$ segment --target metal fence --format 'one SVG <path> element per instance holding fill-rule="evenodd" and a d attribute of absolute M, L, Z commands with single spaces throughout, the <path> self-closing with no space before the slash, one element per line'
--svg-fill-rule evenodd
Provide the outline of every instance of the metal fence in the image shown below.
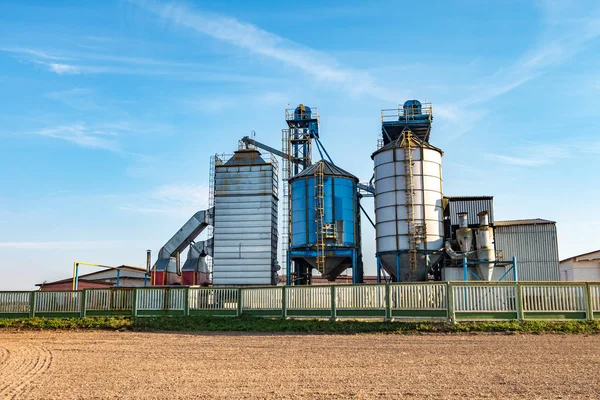
<path fill-rule="evenodd" d="M 137 311 L 170 311 L 172 310 L 181 311 L 185 310 L 185 307 L 187 295 L 187 288 L 145 288 L 143 289 L 137 290 L 136 303 L 136 307 Z"/>
<path fill-rule="evenodd" d="M 123 289 L 89 289 L 85 291 L 86 295 L 86 311 L 130 311 L 133 309 L 134 299 L 134 288 L 125 288 Z"/>
<path fill-rule="evenodd" d="M 49 292 L 0 292 L 0 318 L 44 316 L 53 317 L 129 315 L 136 316 L 189 315 L 286 317 L 343 318 L 424 319 L 435 319 L 457 321 L 503 319 L 521 320 L 538 319 L 550 320 L 581 319 L 600 319 L 600 282 L 570 282 L 566 283 L 552 282 L 443 282 L 427 283 L 423 282 L 363 285 L 251 287 L 168 287 L 89 289 L 79 291 Z"/>
<path fill-rule="evenodd" d="M 0 292 L 0 314 L 5 313 L 30 313 L 30 300 L 31 296 L 29 292 Z"/>

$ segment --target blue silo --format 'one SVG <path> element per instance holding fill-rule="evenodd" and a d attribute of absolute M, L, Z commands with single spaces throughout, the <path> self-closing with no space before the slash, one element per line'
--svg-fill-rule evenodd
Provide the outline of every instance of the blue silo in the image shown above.
<path fill-rule="evenodd" d="M 291 243 L 288 264 L 288 285 L 293 281 L 298 284 L 310 284 L 312 269 L 316 268 L 323 276 L 332 281 L 349 267 L 353 268 L 353 283 L 362 282 L 362 263 L 360 249 L 360 210 L 357 189 L 358 178 L 325 160 L 321 160 L 289 179 L 291 202 Z M 292 264 L 295 277 L 291 280 Z"/>

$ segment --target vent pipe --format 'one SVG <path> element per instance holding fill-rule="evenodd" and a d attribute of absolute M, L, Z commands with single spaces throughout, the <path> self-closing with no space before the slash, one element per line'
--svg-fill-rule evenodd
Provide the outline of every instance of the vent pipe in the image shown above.
<path fill-rule="evenodd" d="M 147 256 L 146 263 L 147 271 L 147 275 L 150 275 L 151 273 L 151 250 L 147 250 Z"/>

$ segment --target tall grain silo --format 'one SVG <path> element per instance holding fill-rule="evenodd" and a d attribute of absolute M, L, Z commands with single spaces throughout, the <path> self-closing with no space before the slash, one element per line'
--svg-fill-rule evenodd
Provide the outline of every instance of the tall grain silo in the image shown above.
<path fill-rule="evenodd" d="M 362 282 L 362 266 L 360 248 L 360 210 L 357 189 L 358 180 L 355 176 L 325 160 L 321 160 L 290 179 L 291 205 L 291 243 L 287 276 L 291 277 L 292 263 L 294 279 L 289 279 L 287 283 L 304 284 L 311 284 L 312 269 L 316 269 L 331 282 L 348 268 L 353 267 L 353 283 Z"/>
<path fill-rule="evenodd" d="M 412 99 L 394 113 L 382 113 L 383 146 L 372 155 L 374 163 L 376 234 L 376 254 L 378 267 L 386 271 L 393 281 L 400 282 L 423 281 L 428 279 L 429 268 L 442 259 L 440 251 L 444 245 L 442 191 L 442 151 L 428 143 L 431 121 L 431 108 L 422 107 L 421 103 Z"/>
<path fill-rule="evenodd" d="M 217 158 L 214 168 L 214 236 L 213 285 L 273 285 L 278 283 L 277 241 L 278 237 L 277 225 L 278 217 L 278 167 L 275 158 L 269 159 L 254 149 L 240 149 L 229 158 Z"/>

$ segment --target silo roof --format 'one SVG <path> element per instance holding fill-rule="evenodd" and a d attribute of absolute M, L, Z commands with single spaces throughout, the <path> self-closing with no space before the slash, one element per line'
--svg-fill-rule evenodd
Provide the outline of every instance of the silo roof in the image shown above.
<path fill-rule="evenodd" d="M 290 178 L 290 180 L 294 180 L 298 178 L 305 177 L 313 177 L 318 164 L 322 163 L 324 165 L 323 174 L 326 176 L 332 176 L 349 178 L 354 180 L 358 182 L 358 178 L 352 174 L 338 167 L 330 162 L 326 160 L 321 160 L 316 163 L 306 168 L 302 171 L 296 175 Z"/>
<path fill-rule="evenodd" d="M 371 156 L 372 159 L 374 159 L 374 156 L 379 153 L 385 151 L 389 149 L 399 148 L 401 146 L 403 137 L 401 134 L 397 139 L 391 142 L 374 152 Z M 430 149 L 437 151 L 443 155 L 443 151 L 427 142 L 424 141 L 413 135 L 411 139 L 417 146 Z"/>
<path fill-rule="evenodd" d="M 254 149 L 243 149 L 235 152 L 234 154 L 224 165 L 230 166 L 235 165 L 247 165 L 266 164 L 266 161 L 261 157 L 261 153 Z"/>

